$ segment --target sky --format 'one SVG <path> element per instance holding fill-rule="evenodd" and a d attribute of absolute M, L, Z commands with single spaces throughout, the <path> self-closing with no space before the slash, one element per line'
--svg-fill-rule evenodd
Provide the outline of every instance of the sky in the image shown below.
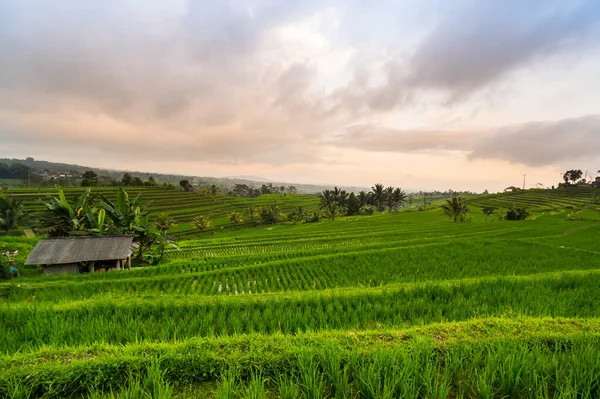
<path fill-rule="evenodd" d="M 222 177 L 253 175 L 276 181 L 363 186 L 379 183 L 415 190 L 448 190 L 498 191 L 510 185 L 520 186 L 526 173 L 528 187 L 557 185 L 564 170 L 576 168 L 595 176 L 600 168 L 600 2 L 593 0 L 404 0 L 285 0 L 186 1 L 182 0 L 64 0 L 56 3 L 36 0 L 0 0 L 0 157 L 40 159 L 114 169 Z"/>

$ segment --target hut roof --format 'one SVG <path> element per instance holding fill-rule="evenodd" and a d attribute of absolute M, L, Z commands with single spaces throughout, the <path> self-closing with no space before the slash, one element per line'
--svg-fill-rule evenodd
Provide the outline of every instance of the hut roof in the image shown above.
<path fill-rule="evenodd" d="M 75 263 L 92 261 L 115 260 L 127 258 L 132 244 L 133 236 L 79 236 L 41 239 L 31 252 L 27 258 L 26 265 L 46 265 Z"/>

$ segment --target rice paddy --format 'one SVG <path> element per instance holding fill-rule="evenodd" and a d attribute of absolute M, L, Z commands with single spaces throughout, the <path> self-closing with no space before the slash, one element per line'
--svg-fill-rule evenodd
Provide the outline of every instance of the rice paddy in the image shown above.
<path fill-rule="evenodd" d="M 0 397 L 153 398 L 598 398 L 600 394 L 600 233 L 593 191 L 583 190 L 566 197 L 561 190 L 533 191 L 474 198 L 470 223 L 454 223 L 438 210 L 378 214 L 314 223 L 244 228 L 201 237 L 182 234 L 178 250 L 169 251 L 163 264 L 128 271 L 46 277 L 26 273 L 14 283 L 0 283 Z M 533 210 L 533 218 L 523 221 L 487 220 L 479 206 L 504 207 L 524 203 Z M 3 245 L 27 245 L 27 239 L 16 239 Z M 289 204 L 305 201 L 305 197 L 287 196 Z M 585 210 L 586 217 L 573 217 L 574 210 Z"/>

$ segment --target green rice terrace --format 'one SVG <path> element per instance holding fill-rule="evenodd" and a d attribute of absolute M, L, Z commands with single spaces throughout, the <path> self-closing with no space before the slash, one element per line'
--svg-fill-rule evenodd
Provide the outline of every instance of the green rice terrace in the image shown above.
<path fill-rule="evenodd" d="M 148 210 L 154 215 L 161 213 L 168 214 L 177 222 L 177 226 L 169 232 L 178 237 L 194 236 L 199 234 L 192 226 L 191 220 L 199 214 L 209 217 L 214 227 L 219 230 L 232 228 L 228 219 L 228 214 L 237 211 L 241 212 L 251 205 L 259 207 L 276 203 L 283 212 L 288 212 L 300 206 L 304 207 L 308 210 L 316 210 L 318 203 L 318 197 L 311 195 L 303 195 L 299 194 L 291 195 L 268 194 L 255 198 L 244 198 L 220 195 L 216 197 L 206 196 L 191 192 L 148 187 L 128 188 L 128 193 L 132 198 L 141 192 L 145 203 L 150 203 Z M 52 188 L 44 187 L 31 189 L 23 188 L 10 188 L 9 196 L 22 201 L 34 217 L 45 209 L 38 201 L 48 194 L 56 194 L 57 190 Z M 95 187 L 92 192 L 95 195 L 103 195 L 112 200 L 116 199 L 117 187 Z M 81 195 L 85 189 L 81 187 L 65 187 L 63 190 L 68 199 Z M 247 221 L 246 226 L 251 225 Z"/>
<path fill-rule="evenodd" d="M 0 284 L 0 397 L 17 398 L 387 398 L 600 398 L 600 210 L 594 189 L 534 190 L 470 198 L 470 220 L 456 223 L 436 207 L 423 211 L 377 212 L 370 216 L 339 217 L 335 221 L 228 228 L 227 214 L 254 204 L 271 204 L 275 199 L 284 212 L 300 205 L 317 210 L 318 197 L 297 195 L 272 195 L 249 199 L 230 197 L 209 198 L 183 192 L 149 189 L 143 193 L 153 212 L 166 211 L 180 223 L 174 231 L 180 249 L 168 249 L 161 264 L 121 271 L 42 277 L 38 268 L 22 268 L 22 277 Z M 496 216 L 509 206 L 526 206 L 532 214 L 527 220 L 511 221 L 485 216 L 482 208 L 496 207 Z M 20 249 L 19 266 L 38 238 L 0 237 L 2 248 Z M 188 223 L 194 215 L 209 213 L 220 233 L 198 235 Z M 23 197 L 35 212 L 37 190 L 17 189 L 10 194 Z"/>

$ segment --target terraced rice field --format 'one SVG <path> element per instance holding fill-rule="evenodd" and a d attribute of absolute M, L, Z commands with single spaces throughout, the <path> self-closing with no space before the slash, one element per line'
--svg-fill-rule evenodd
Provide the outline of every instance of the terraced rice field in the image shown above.
<path fill-rule="evenodd" d="M 314 196 L 298 194 L 292 195 L 269 194 L 254 198 L 243 198 L 220 195 L 216 197 L 204 196 L 197 193 L 188 193 L 178 190 L 170 190 L 148 187 L 138 188 L 132 187 L 126 189 L 130 197 L 137 196 L 141 191 L 145 202 L 151 203 L 148 209 L 152 214 L 166 213 L 170 215 L 179 225 L 168 232 L 179 238 L 199 236 L 198 231 L 194 229 L 191 223 L 192 219 L 197 216 L 206 216 L 210 219 L 214 229 L 220 231 L 234 228 L 229 224 L 228 216 L 232 211 L 242 212 L 251 205 L 260 207 L 275 204 L 279 206 L 284 213 L 291 212 L 301 205 L 308 211 L 317 210 L 318 198 Z M 44 210 L 43 205 L 39 204 L 38 199 L 43 199 L 48 194 L 56 195 L 56 190 L 52 188 L 17 189 L 11 188 L 7 195 L 24 200 L 27 209 L 34 217 Z M 92 194 L 101 194 L 112 200 L 116 198 L 116 187 L 92 187 Z M 68 187 L 64 190 L 68 200 L 83 192 L 83 188 L 77 187 Z M 245 226 L 250 225 L 250 221 L 246 220 Z M 243 227 L 239 225 L 235 228 Z"/>
<path fill-rule="evenodd" d="M 578 208 L 591 206 L 600 209 L 600 189 L 577 187 L 575 188 L 569 188 L 550 190 L 528 190 L 478 197 L 472 201 L 473 204 L 482 207 L 486 206 L 498 208 L 511 206 L 520 207 L 526 207 L 535 212 L 559 210 L 567 208 Z"/>
<path fill-rule="evenodd" d="M 16 285 L 0 283 L 0 397 L 191 398 L 597 398 L 600 394 L 600 223 L 567 217 L 571 211 L 552 206 L 552 212 L 537 212 L 534 219 L 520 222 L 486 221 L 479 209 L 473 208 L 471 223 L 453 223 L 437 210 L 345 218 L 332 222 L 244 229 L 180 242 L 181 251 L 171 251 L 165 264 L 129 271 L 53 277 L 22 277 Z"/>

